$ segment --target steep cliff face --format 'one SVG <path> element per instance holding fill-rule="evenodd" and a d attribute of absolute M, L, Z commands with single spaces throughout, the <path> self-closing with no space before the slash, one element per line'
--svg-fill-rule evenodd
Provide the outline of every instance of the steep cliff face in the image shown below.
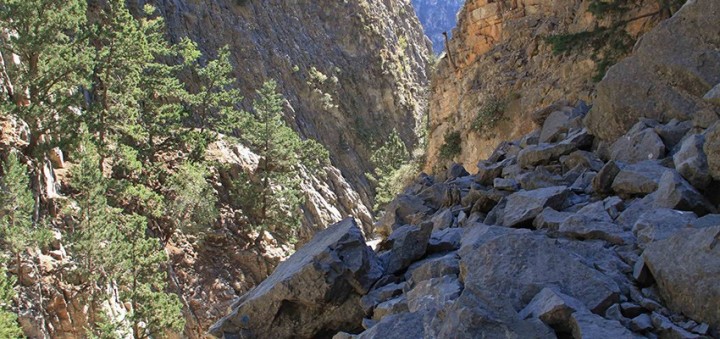
<path fill-rule="evenodd" d="M 429 51 L 421 27 L 408 0 L 398 1 L 284 1 L 280 0 L 260 1 L 213 0 L 192 1 L 184 0 L 155 0 L 148 2 L 156 6 L 165 18 L 171 39 L 190 37 L 209 55 L 226 44 L 230 48 L 241 93 L 253 93 L 266 79 L 276 79 L 290 106 L 287 119 L 302 135 L 316 139 L 329 149 L 333 163 L 359 193 L 365 205 L 372 200 L 372 190 L 363 174 L 370 171 L 369 157 L 373 144 L 381 144 L 395 127 L 409 148 L 417 143 L 416 130 L 426 107 L 425 90 L 428 80 L 426 69 Z M 138 8 L 146 1 L 133 1 Z"/>
<path fill-rule="evenodd" d="M 382 144 L 394 128 L 410 148 L 418 143 L 417 131 L 426 108 L 427 66 L 429 47 L 409 1 L 314 1 L 158 0 L 132 2 L 138 8 L 147 2 L 156 6 L 166 22 L 170 39 L 176 41 L 186 36 L 197 42 L 203 52 L 212 56 L 220 47 L 229 46 L 240 91 L 248 95 L 243 105 L 249 108 L 254 91 L 267 79 L 277 79 L 279 89 L 286 98 L 286 119 L 302 136 L 319 140 L 330 152 L 333 166 L 324 173 L 303 173 L 305 198 L 302 238 L 309 239 L 315 231 L 350 215 L 354 216 L 368 233 L 372 219 L 366 206 L 371 206 L 372 190 L 363 173 L 371 171 L 370 154 L 374 146 Z M 288 248 L 271 238 L 264 239 L 267 252 L 259 253 L 246 245 L 257 235 L 248 235 L 234 225 L 230 214 L 222 222 L 227 228 L 200 250 L 178 241 L 170 251 L 177 275 L 177 289 L 186 302 L 187 336 L 197 336 L 222 314 L 236 296 L 244 293 L 264 279 L 288 252 Z M 221 161 L 242 168 L 252 155 L 235 146 L 218 144 L 213 154 Z M 219 173 L 220 178 L 230 173 Z"/>
<path fill-rule="evenodd" d="M 409 148 L 417 145 L 422 116 L 426 111 L 427 65 L 430 49 L 409 0 L 317 1 L 160 0 L 154 1 L 130 0 L 128 6 L 137 11 L 145 4 L 152 4 L 165 19 L 169 38 L 175 43 L 186 36 L 197 42 L 204 54 L 214 58 L 219 47 L 229 46 L 239 90 L 247 96 L 243 103 L 244 108 L 251 108 L 254 92 L 266 80 L 275 79 L 286 100 L 286 121 L 304 137 L 318 139 L 330 152 L 333 166 L 325 167 L 325 173 L 300 172 L 305 199 L 303 210 L 303 227 L 298 237 L 301 243 L 325 226 L 352 215 L 367 234 L 373 221 L 369 210 L 372 200 L 372 190 L 364 174 L 371 171 L 370 154 L 395 128 Z M 191 236 L 176 234 L 164 248 L 170 258 L 168 288 L 181 297 L 186 322 L 185 332 L 175 337 L 200 338 L 209 326 L 221 316 L 235 299 L 265 279 L 279 262 L 292 252 L 292 246 L 267 234 L 256 234 L 244 228 L 236 211 L 229 208 L 223 196 L 229 186 L 225 181 L 240 171 L 251 171 L 252 162 L 257 166 L 257 156 L 242 146 L 221 141 L 211 145 L 208 158 L 230 166 L 213 170 L 212 183 L 220 198 L 220 217 L 200 246 Z M 88 307 L 86 293 L 58 278 L 58 267 L 73 266 L 73 259 L 63 251 L 65 241 L 58 231 L 50 256 L 39 252 L 29 257 L 44 264 L 40 269 L 24 270 L 33 286 L 21 288 L 19 294 L 26 304 L 19 320 L 29 337 L 84 338 L 85 327 L 96 311 Z M 49 198 L 66 199 L 61 188 L 66 170 L 54 172 L 49 160 L 44 171 Z M 1 123 L 0 150 L 5 155 L 6 134 L 20 140 L 25 128 L 20 121 L 2 119 Z M 119 319 L 126 315 L 120 300 L 112 300 L 108 306 Z M 9 145 L 9 149 L 22 149 L 22 142 Z"/>
<path fill-rule="evenodd" d="M 596 1 L 555 0 L 551 1 L 521 0 L 506 1 L 468 0 L 459 15 L 459 20 L 450 43 L 450 53 L 440 61 L 431 85 L 430 114 L 430 138 L 426 171 L 442 165 L 451 158 L 463 164 L 469 171 L 474 172 L 477 161 L 486 157 L 500 141 L 514 139 L 538 127 L 530 119 L 533 112 L 558 100 L 566 100 L 572 103 L 578 100 L 591 101 L 596 80 L 601 76 L 606 63 L 627 53 L 637 37 L 651 28 L 667 14 L 658 1 L 630 1 L 626 11 L 601 13 L 591 7 Z M 618 27 L 607 37 L 598 39 L 587 36 L 576 36 L 574 41 L 569 34 Z M 442 158 L 439 154 L 447 136 L 457 131 L 460 137 L 456 139 L 455 150 Z M 604 44 L 621 35 L 626 50 L 606 46 L 597 48 L 592 44 Z M 561 37 L 551 43 L 552 36 Z M 592 8 L 598 15 L 590 13 Z"/>
<path fill-rule="evenodd" d="M 450 35 L 452 29 L 456 26 L 457 20 L 457 15 L 465 0 L 412 0 L 412 3 L 418 17 L 424 28 L 426 34 L 433 44 L 433 51 L 437 54 L 443 53 L 445 47 L 445 39 L 442 33 L 446 32 Z"/>

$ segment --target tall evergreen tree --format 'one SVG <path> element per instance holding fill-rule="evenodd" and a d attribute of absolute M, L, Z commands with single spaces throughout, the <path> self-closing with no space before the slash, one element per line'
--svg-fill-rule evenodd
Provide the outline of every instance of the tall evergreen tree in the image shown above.
<path fill-rule="evenodd" d="M 4 260 L 0 257 L 0 338 L 18 338 L 22 337 L 23 333 L 17 321 L 17 315 L 13 312 L 11 307 L 15 297 L 14 287 L 16 279 L 12 276 L 8 275 Z"/>
<path fill-rule="evenodd" d="M 154 335 L 162 334 L 165 329 L 181 330 L 183 325 L 180 302 L 177 296 L 166 292 L 166 274 L 164 268 L 167 263 L 167 257 L 159 241 L 148 235 L 146 218 L 136 214 L 123 214 L 121 210 L 108 205 L 107 196 L 107 180 L 97 166 L 98 156 L 92 143 L 85 141 L 80 156 L 82 160 L 72 171 L 72 185 L 77 191 L 74 197 L 78 203 L 77 224 L 73 234 L 69 237 L 75 241 L 71 249 L 93 294 L 92 299 L 95 303 L 108 296 L 102 294 L 106 285 L 116 284 L 121 292 L 121 299 L 131 304 L 130 326 L 136 338 L 144 338 Z M 102 327 L 109 327 L 105 321 L 98 321 L 96 330 L 101 332 Z"/>
<path fill-rule="evenodd" d="M 176 228 L 194 234 L 202 233 L 218 216 L 218 212 L 215 206 L 217 201 L 216 195 L 212 187 L 206 180 L 208 172 L 203 163 L 195 164 L 189 162 L 185 162 L 179 167 L 174 175 L 170 179 L 168 184 L 171 198 L 168 207 L 168 213 L 172 218 Z"/>
<path fill-rule="evenodd" d="M 121 287 L 121 298 L 131 303 L 132 309 L 130 316 L 134 337 L 138 339 L 160 337 L 168 330 L 179 332 L 183 329 L 185 323 L 182 314 L 182 304 L 178 296 L 167 291 L 167 275 L 164 269 L 168 263 L 168 258 L 158 239 L 151 237 L 147 234 L 147 223 L 144 217 L 135 214 L 124 215 L 121 225 L 122 238 L 115 250 L 121 255 L 123 259 L 120 264 L 122 274 L 118 275 L 118 281 Z"/>
<path fill-rule="evenodd" d="M 19 277 L 22 277 L 21 253 L 28 247 L 43 245 L 49 238 L 49 231 L 42 227 L 35 227 L 32 217 L 34 208 L 33 194 L 30 190 L 26 167 L 20 161 L 16 153 L 10 153 L 2 169 L 4 174 L 0 181 L 0 229 L 3 245 L 14 255 Z"/>
<path fill-rule="evenodd" d="M 236 184 L 241 208 L 254 228 L 263 231 L 270 231 L 290 241 L 300 224 L 299 207 L 303 200 L 298 173 L 303 165 L 316 171 L 329 162 L 327 150 L 312 139 L 302 140 L 297 133 L 285 124 L 283 113 L 284 98 L 277 92 L 275 81 L 267 81 L 258 92 L 258 99 L 254 101 L 254 119 L 241 136 L 250 144 L 251 149 L 261 157 L 260 162 L 254 177 L 245 175 Z"/>
<path fill-rule="evenodd" d="M 8 73 L 15 85 L 12 104 L 5 103 L 5 109 L 23 119 L 30 127 L 30 144 L 28 148 L 30 152 L 37 150 L 37 146 L 43 146 L 39 151 L 56 144 L 71 141 L 75 130 L 73 124 L 75 114 L 71 108 L 80 104 L 79 86 L 84 84 L 91 64 L 90 55 L 87 51 L 87 37 L 84 33 L 87 2 L 83 0 L 0 0 L 0 27 L 10 30 L 9 39 L 0 43 L 0 52 L 7 57 L 17 54 L 22 62 L 18 65 L 8 65 Z"/>

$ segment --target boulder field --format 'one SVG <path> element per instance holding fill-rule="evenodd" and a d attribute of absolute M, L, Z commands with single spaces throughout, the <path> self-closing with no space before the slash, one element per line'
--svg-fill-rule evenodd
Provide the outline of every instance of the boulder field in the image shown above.
<path fill-rule="evenodd" d="M 672 121 L 665 124 L 643 119 L 613 144 L 598 142 L 572 114 L 556 114 L 556 118 L 546 120 L 542 127 L 518 140 L 502 143 L 488 159 L 478 163 L 478 174 L 469 174 L 458 164 L 449 165 L 446 172 L 435 176 L 422 175 L 389 205 L 383 218 L 375 225 L 378 233 L 387 235 L 372 251 L 352 218 L 329 227 L 284 263 L 265 282 L 239 300 L 232 313 L 212 327 L 211 334 L 224 338 L 311 337 L 360 338 L 544 338 L 563 337 L 586 338 L 708 338 L 716 336 L 720 321 L 720 215 L 717 210 L 717 195 L 711 185 L 693 186 L 714 180 L 708 166 L 683 166 L 688 162 L 707 163 L 706 148 L 712 129 L 703 129 Z M 661 135 L 683 135 L 672 144 Z M 588 110 L 567 107 L 583 117 Z M 638 138 L 649 142 L 626 142 Z"/>

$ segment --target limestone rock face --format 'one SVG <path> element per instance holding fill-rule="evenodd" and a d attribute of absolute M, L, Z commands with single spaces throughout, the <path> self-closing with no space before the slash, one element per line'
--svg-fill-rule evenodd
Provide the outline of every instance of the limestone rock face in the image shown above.
<path fill-rule="evenodd" d="M 592 79 L 597 74 L 597 63 L 592 49 L 581 46 L 564 55 L 555 54 L 551 45 L 545 40 L 547 36 L 580 32 L 608 25 L 608 17 L 601 21 L 587 11 L 593 0 L 519 0 L 505 1 L 467 0 L 458 17 L 458 25 L 453 31 L 449 52 L 440 59 L 431 85 L 428 158 L 425 171 L 429 173 L 437 166 L 442 166 L 447 159 L 439 159 L 439 151 L 444 143 L 444 137 L 452 132 L 461 132 L 461 153 L 453 160 L 464 165 L 469 172 L 475 172 L 474 164 L 490 155 L 496 145 L 503 141 L 516 139 L 542 126 L 545 119 L 551 116 L 553 124 L 560 118 L 583 116 L 589 108 L 586 104 L 572 107 L 580 99 L 590 104 L 595 83 Z M 654 26 L 662 16 L 643 16 L 657 11 L 657 1 L 643 1 L 634 9 L 622 12 L 620 20 L 643 17 L 639 20 L 632 20 L 624 29 L 635 39 Z M 497 122 L 487 132 L 470 128 L 478 117 L 490 119 L 481 112 L 491 112 L 499 106 L 501 113 L 496 118 Z M 550 125 L 543 132 L 541 141 L 555 137 L 564 132 Z"/>
<path fill-rule="evenodd" d="M 613 141 L 622 135 L 640 118 L 647 117 L 665 123 L 672 119 L 687 120 L 698 111 L 714 112 L 716 120 L 720 110 L 720 106 L 702 98 L 720 82 L 720 55 L 716 52 L 720 46 L 720 26 L 714 24 L 720 16 L 720 2 L 713 0 L 691 0 L 675 15 L 644 36 L 634 49 L 632 55 L 611 68 L 605 77 L 597 86 L 597 96 L 592 109 L 586 119 L 586 123 L 593 133 L 604 140 Z"/>
<path fill-rule="evenodd" d="M 347 219 L 317 234 L 313 240 L 278 266 L 274 273 L 259 285 L 241 298 L 230 315 L 223 318 L 211 328 L 210 332 L 216 336 L 247 335 L 263 338 L 279 338 L 295 336 L 306 337 L 313 337 L 321 333 L 356 330 L 361 322 L 363 316 L 360 299 L 382 275 L 382 269 L 375 254 L 365 243 L 361 230 L 352 219 Z"/>
<path fill-rule="evenodd" d="M 279 89 L 287 100 L 285 111 L 288 123 L 303 136 L 316 139 L 329 149 L 332 162 L 343 174 L 365 203 L 370 206 L 371 189 L 363 174 L 370 171 L 370 148 L 373 143 L 381 143 L 395 128 L 410 150 L 418 143 L 416 132 L 426 105 L 424 94 L 428 80 L 427 61 L 430 54 L 422 29 L 409 0 L 391 1 L 356 1 L 306 0 L 289 2 L 284 0 L 250 1 L 222 0 L 153 0 L 129 2 L 139 10 L 146 1 L 156 6 L 166 22 L 170 38 L 174 41 L 186 36 L 197 42 L 201 50 L 213 56 L 218 48 L 228 45 L 239 89 L 245 97 L 245 109 L 252 104 L 253 94 L 266 80 L 276 79 Z"/>

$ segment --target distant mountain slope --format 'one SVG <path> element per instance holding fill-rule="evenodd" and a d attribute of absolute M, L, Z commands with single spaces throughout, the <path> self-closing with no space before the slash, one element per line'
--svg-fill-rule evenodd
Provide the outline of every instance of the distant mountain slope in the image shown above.
<path fill-rule="evenodd" d="M 430 38 L 433 44 L 433 49 L 436 54 L 440 54 L 444 49 L 444 41 L 443 32 L 451 33 L 452 29 L 456 26 L 457 20 L 457 14 L 466 0 L 412 0 L 416 13 L 421 22 L 424 27 L 426 35 Z"/>

